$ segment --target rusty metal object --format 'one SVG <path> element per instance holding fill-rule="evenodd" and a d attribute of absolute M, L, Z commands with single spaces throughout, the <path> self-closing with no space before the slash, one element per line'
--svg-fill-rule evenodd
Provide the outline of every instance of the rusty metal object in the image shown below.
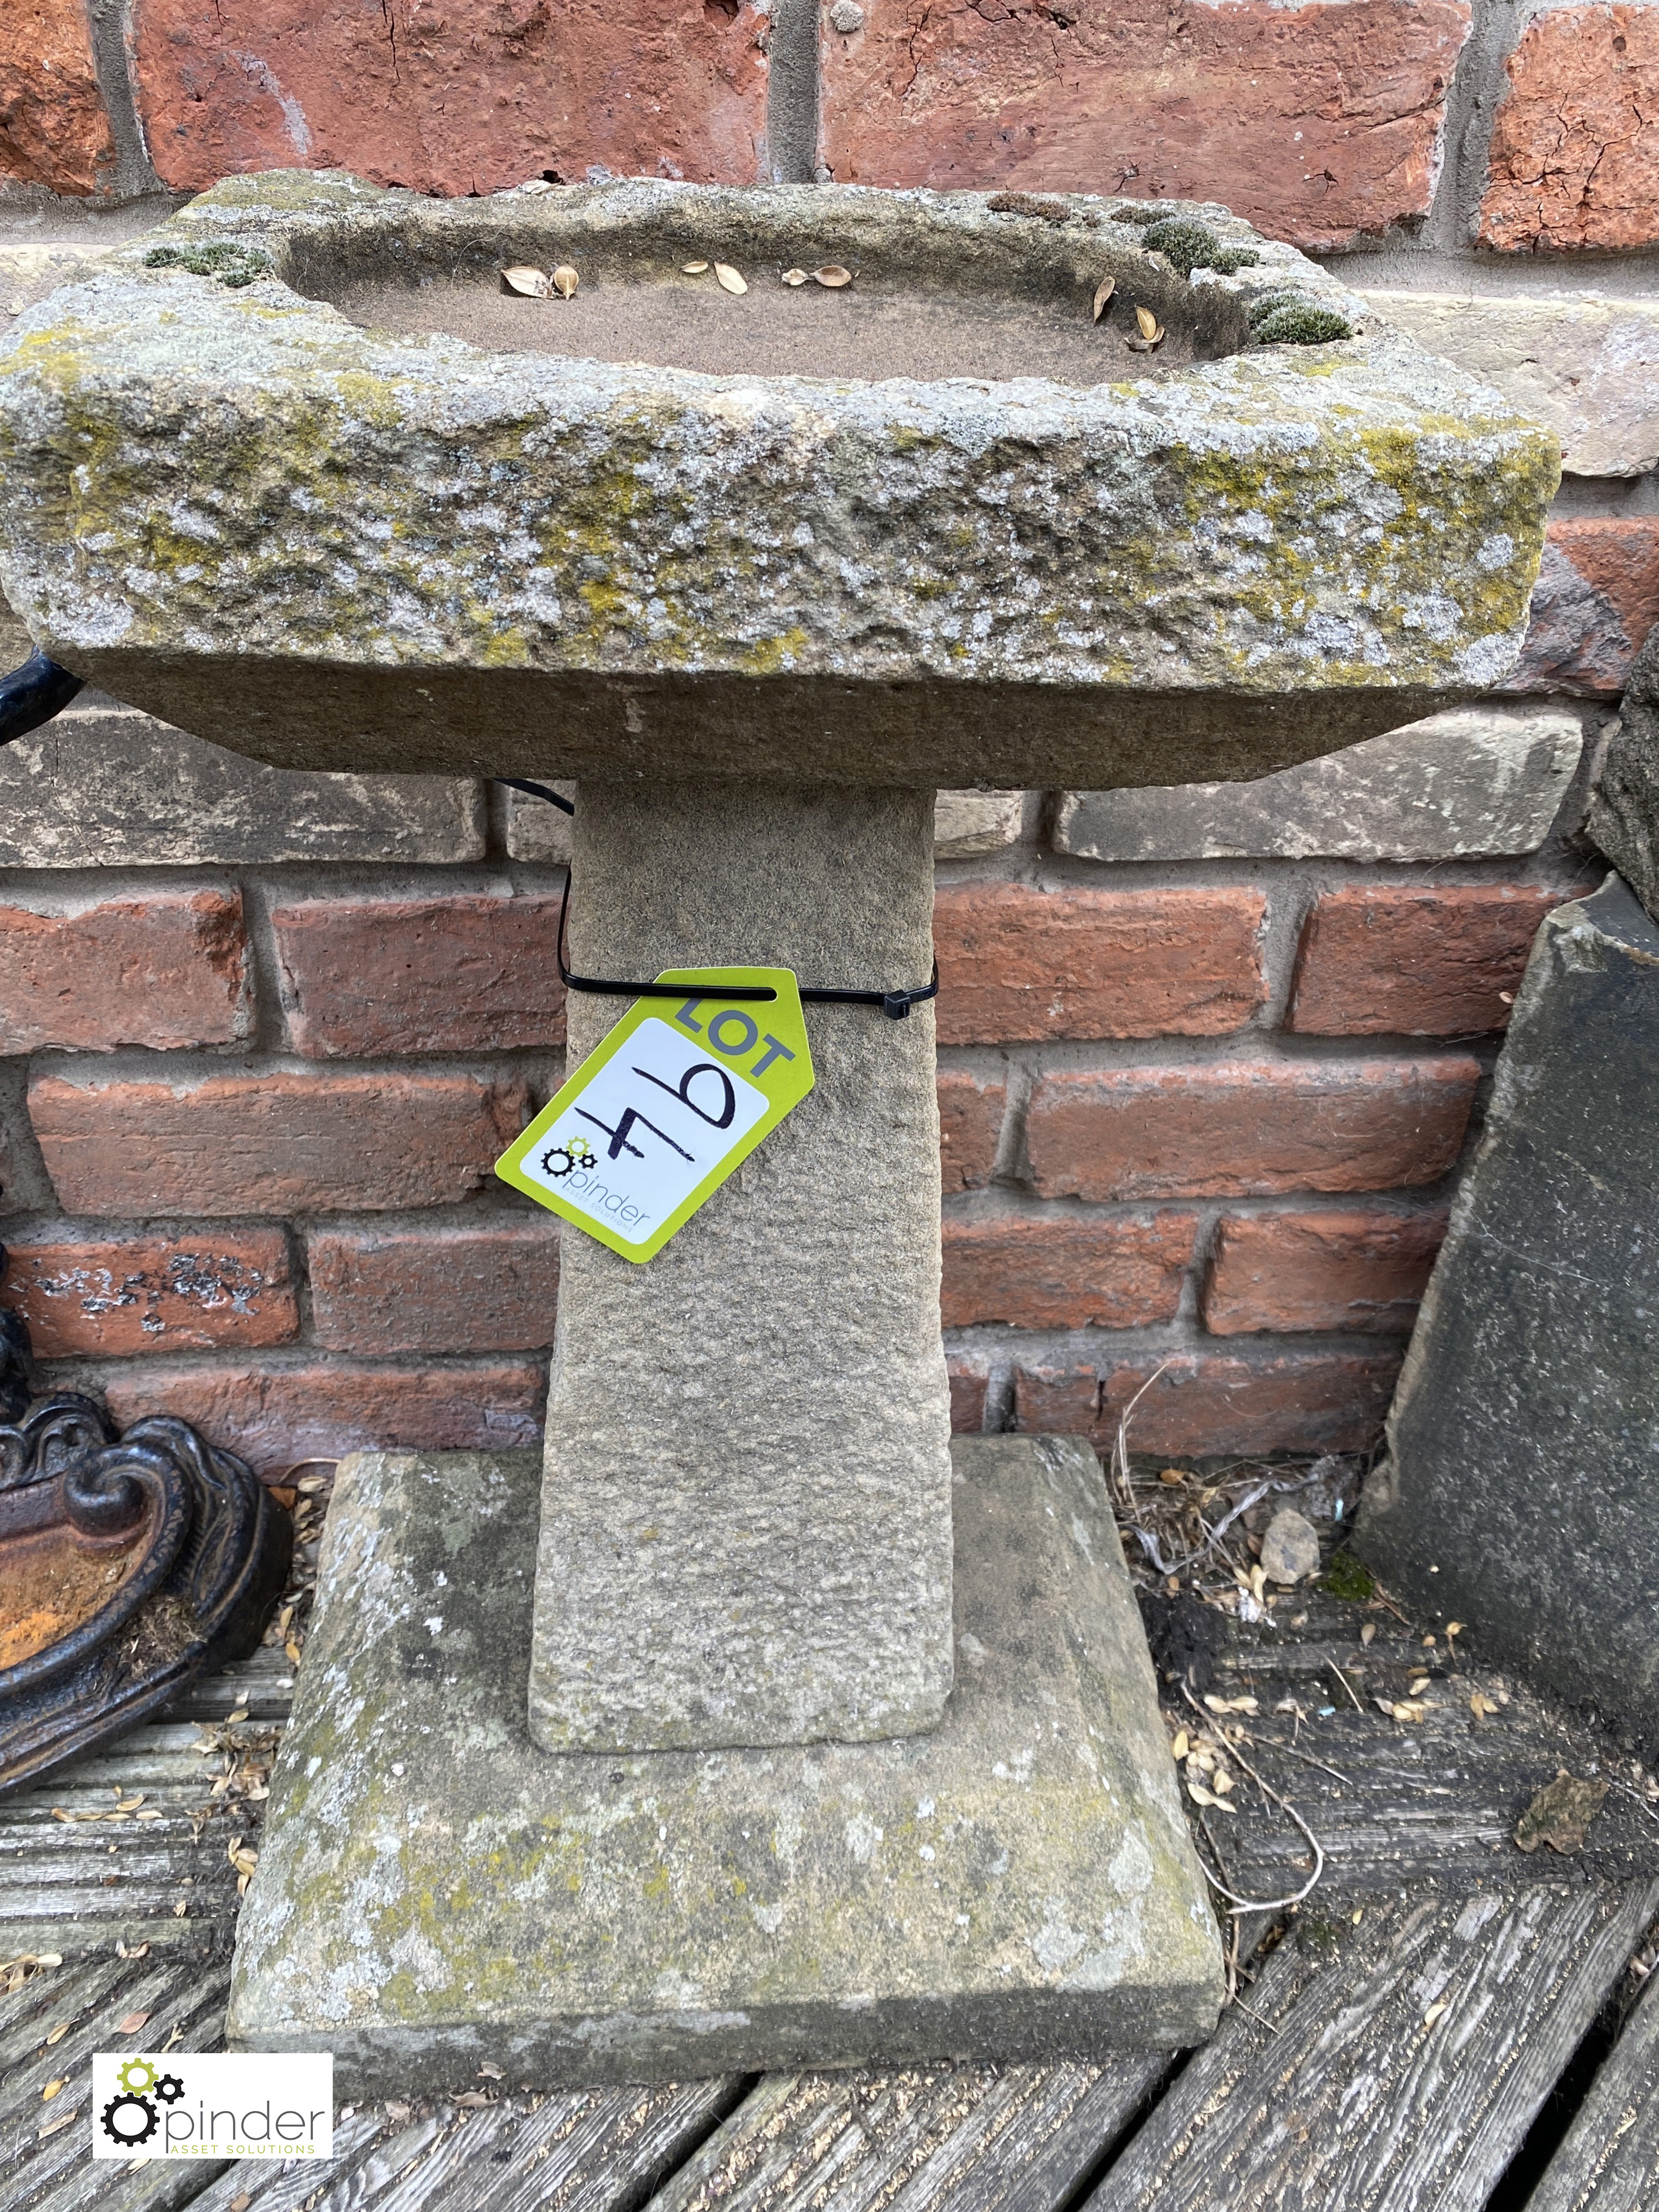
<path fill-rule="evenodd" d="M 211 1446 L 185 1422 L 167 1416 L 141 1419 L 121 1435 L 95 1400 L 70 1392 L 27 1401 L 27 1334 L 15 1316 L 0 1316 L 0 1407 L 11 1424 L 0 1427 L 0 1792 L 32 1780 L 149 1717 L 199 1672 L 249 1654 L 288 1576 L 292 1528 L 288 1516 L 240 1457 Z"/>

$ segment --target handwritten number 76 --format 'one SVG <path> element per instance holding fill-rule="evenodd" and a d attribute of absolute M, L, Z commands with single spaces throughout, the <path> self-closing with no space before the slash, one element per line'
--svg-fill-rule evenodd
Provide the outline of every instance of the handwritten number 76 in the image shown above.
<path fill-rule="evenodd" d="M 734 1087 L 727 1073 L 713 1062 L 695 1063 L 684 1073 L 678 1085 L 671 1085 L 643 1068 L 635 1066 L 632 1073 L 667 1092 L 713 1127 L 724 1130 L 734 1119 L 736 1102 Z M 624 1149 L 638 1159 L 645 1157 L 639 1147 L 629 1141 L 629 1133 L 636 1124 L 649 1130 L 684 1158 L 696 1164 L 695 1156 L 633 1108 L 625 1109 L 614 1129 L 579 1106 L 577 1115 L 601 1130 L 611 1139 L 606 1155 L 614 1162 Z M 714 1075 L 723 1088 L 723 1109 L 717 1115 L 707 1111 L 691 1098 L 689 1090 L 694 1078 L 702 1073 Z"/>

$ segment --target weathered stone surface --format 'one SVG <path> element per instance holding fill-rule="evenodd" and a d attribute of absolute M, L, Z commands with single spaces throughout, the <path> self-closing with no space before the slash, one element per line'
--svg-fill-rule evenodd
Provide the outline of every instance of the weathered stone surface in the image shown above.
<path fill-rule="evenodd" d="M 1616 877 L 1592 896 L 1562 906 L 1544 925 L 1514 1012 L 1479 1151 L 1456 1194 L 1448 1239 L 1430 1283 L 1389 1422 L 1390 1462 L 1368 1480 L 1357 1547 L 1403 1598 L 1470 1623 L 1485 1653 L 1520 1664 L 1573 1699 L 1593 1698 L 1651 1741 L 1659 1735 L 1659 1342 L 1654 1297 L 1655 1188 L 1659 1186 L 1659 929 Z"/>
<path fill-rule="evenodd" d="M 1543 843 L 1579 760 L 1583 740 L 1577 717 L 1557 709 L 1485 707 L 1449 711 L 1251 782 L 1063 794 L 1054 839 L 1059 850 L 1109 861 L 1329 857 L 1365 861 L 1528 854 Z"/>
<path fill-rule="evenodd" d="M 754 5 L 704 6 L 702 0 L 570 0 L 556 9 L 489 0 L 450 0 L 443 8 L 317 6 L 314 0 L 136 0 L 134 45 L 140 109 L 156 169 L 168 185 L 200 191 L 228 173 L 293 167 L 346 168 L 359 175 L 435 194 L 487 193 L 552 170 L 574 179 L 598 163 L 626 173 L 750 182 L 765 175 L 768 13 Z"/>
<path fill-rule="evenodd" d="M 278 766 L 521 774 L 775 775 L 861 782 L 1115 785 L 1250 775 L 1339 746 L 1502 677 L 1516 653 L 1556 469 L 1553 440 L 1386 327 L 1329 347 L 1250 344 L 1248 303 L 1285 288 L 1364 320 L 1364 306 L 1300 256 L 1207 210 L 1259 263 L 1197 284 L 1152 263 L 1106 202 L 1078 201 L 1060 225 L 999 212 L 979 193 L 912 199 L 817 186 L 742 193 L 644 181 L 445 203 L 292 173 L 224 184 L 174 217 L 166 244 L 240 246 L 272 257 L 273 276 L 237 290 L 125 248 L 113 268 L 29 311 L 0 344 L 1 574 L 34 633 L 63 662 L 135 703 Z M 860 269 L 860 295 L 992 301 L 1034 295 L 1079 318 L 1106 268 L 1167 319 L 1170 358 L 1136 383 L 709 380 L 683 369 L 477 351 L 444 336 L 379 337 L 300 293 L 430 268 L 490 284 L 501 258 L 575 252 L 601 284 L 666 283 L 688 244 L 750 263 L 832 253 Z M 76 478 L 65 457 L 82 434 L 99 441 L 99 471 Z"/>
<path fill-rule="evenodd" d="M 1503 392 L 1517 411 L 1545 424 L 1561 440 L 1564 469 L 1572 474 L 1601 477 L 1638 477 L 1659 465 L 1659 301 L 1597 295 L 1537 299 L 1513 295 L 1400 292 L 1365 289 L 1363 295 L 1376 312 L 1421 343 Z"/>
<path fill-rule="evenodd" d="M 1317 1531 L 1305 1517 L 1293 1508 L 1283 1507 L 1273 1515 L 1263 1534 L 1260 1560 L 1267 1577 L 1283 1585 L 1291 1585 L 1317 1572 L 1320 1564 L 1320 1547 Z"/>
<path fill-rule="evenodd" d="M 1276 7 L 1260 0 L 1171 14 L 1146 0 L 1072 0 L 1060 17 L 1008 9 L 873 9 L 852 38 L 823 37 L 823 157 L 840 182 L 947 186 L 1003 182 L 1032 193 L 1127 184 L 1141 198 L 1223 199 L 1273 235 L 1322 249 L 1426 215 L 1438 166 L 1445 98 L 1472 17 L 1462 0 L 1406 7 L 1390 0 Z"/>
<path fill-rule="evenodd" d="M 568 866 L 571 851 L 571 819 L 562 811 L 533 796 L 507 789 L 507 849 L 513 859 Z M 567 781 L 551 787 L 574 800 L 576 786 Z"/>
<path fill-rule="evenodd" d="M 1511 692 L 1568 691 L 1594 697 L 1616 694 L 1624 688 L 1637 650 L 1659 617 L 1659 516 L 1558 517 L 1549 526 L 1524 646 L 1517 666 L 1500 688 Z"/>
<path fill-rule="evenodd" d="M 936 796 L 934 832 L 936 860 L 965 859 L 1000 848 L 1018 840 L 1022 826 L 1024 793 L 1018 791 L 981 791 L 971 790 L 942 790 Z"/>
<path fill-rule="evenodd" d="M 118 155 L 97 77 L 86 0 L 14 0 L 0 17 L 0 176 L 58 192 L 86 195 L 112 181 Z"/>
<path fill-rule="evenodd" d="M 1627 250 L 1652 246 L 1659 239 L 1659 152 L 1653 127 L 1656 94 L 1659 94 L 1659 8 L 1616 0 L 1616 4 L 1540 7 L 1528 23 L 1505 66 L 1510 85 L 1496 112 L 1489 149 L 1489 176 L 1480 210 L 1477 238 L 1485 246 L 1510 251 Z"/>
<path fill-rule="evenodd" d="M 530 1705 L 532 1733 L 548 1751 L 790 1742 L 905 1735 L 935 1725 L 951 1684 L 949 1407 L 939 1322 L 940 1203 L 933 1006 L 894 1023 L 874 1006 L 806 1006 L 816 1088 L 648 1265 L 636 1265 L 578 1231 L 563 1236 Z M 631 976 L 742 960 L 789 966 L 805 981 L 866 988 L 926 979 L 930 963 L 932 800 L 921 791 L 583 782 L 577 816 L 569 957 L 575 972 Z M 574 993 L 567 1012 L 573 1068 L 625 1011 L 627 1000 Z"/>
<path fill-rule="evenodd" d="M 958 2056 L 1014 2060 L 1202 2040 L 1212 2029 L 1223 1989 L 1218 1941 L 1180 1810 L 1150 1665 L 1097 1462 L 1072 1439 L 977 1438 L 956 1444 L 957 1686 L 936 1733 L 884 1744 L 548 1759 L 525 1735 L 523 1687 L 532 1575 L 533 1462 L 526 1456 L 351 1459 L 336 1479 L 314 1623 L 239 1937 L 229 2033 L 235 2046 L 329 2049 L 344 2094 L 406 2094 L 469 2083 L 483 2060 L 537 2081 L 635 2081 L 774 2067 Z"/>
<path fill-rule="evenodd" d="M 0 750 L 0 866 L 46 868 L 353 860 L 443 863 L 479 860 L 485 851 L 481 787 L 469 780 L 441 776 L 308 773 L 273 769 L 132 711 L 111 705 L 73 708 L 34 733 Z M 0 659 L 9 668 L 27 656 L 27 633 L 17 646 L 0 637 Z"/>
<path fill-rule="evenodd" d="M 1587 826 L 1588 833 L 1622 876 L 1653 919 L 1659 922 L 1659 627 L 1655 628 L 1633 665 L 1619 716 L 1609 731 L 1591 795 Z"/>

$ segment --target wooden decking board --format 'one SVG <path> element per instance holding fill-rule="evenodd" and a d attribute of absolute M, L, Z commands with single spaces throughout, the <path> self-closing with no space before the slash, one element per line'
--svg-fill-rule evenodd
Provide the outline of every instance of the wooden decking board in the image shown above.
<path fill-rule="evenodd" d="M 67 1766 L 36 1787 L 0 1798 L 0 1954 L 51 1949 L 68 1954 L 112 1948 L 118 1939 L 198 1953 L 210 1924 L 221 1944 L 229 1942 L 240 1899 L 226 1845 L 237 1832 L 255 1838 L 261 1814 L 258 1803 L 211 1797 L 212 1784 L 225 1764 L 223 1753 L 204 1753 L 202 1725 L 222 1723 L 246 1707 L 251 1738 L 282 1725 L 292 1705 L 292 1669 L 282 1655 L 262 1651 L 247 1662 L 192 1686 L 161 1717 L 133 1731 L 117 1745 Z M 143 1812 L 161 1812 L 161 1820 L 59 1820 L 54 1814 L 106 1814 L 118 1792 L 143 1793 Z"/>
<path fill-rule="evenodd" d="M 920 2212 L 946 2205 L 979 2212 L 1053 2212 L 1119 2136 L 1174 2065 L 1171 2057 L 1149 2052 L 1099 2065 L 1074 2062 L 1047 2066 L 943 2065 L 886 2071 L 818 2072 L 766 2077 L 703 2148 L 654 2198 L 650 2212 Z"/>
<path fill-rule="evenodd" d="M 1651 2212 L 1659 2203 L 1659 1972 L 1656 1972 L 1596 2075 L 1588 2096 L 1527 2205 L 1527 2212 Z"/>
<path fill-rule="evenodd" d="M 228 1971 L 167 1954 L 120 1963 L 131 1971 L 111 1982 L 101 1975 L 101 1960 L 64 1967 L 41 1979 L 58 1984 L 58 2002 L 40 2018 L 40 2033 L 6 2069 L 0 2094 L 0 2172 L 8 2174 L 5 2212 L 35 2212 L 55 2199 L 63 2204 L 98 2202 L 87 2177 L 109 2185 L 125 2169 L 94 2161 L 87 2154 L 93 2120 L 90 2059 L 99 2051 L 129 2049 L 159 2052 L 177 2028 L 181 2049 L 216 2049 L 222 2039 Z M 44 2035 L 68 2011 L 74 2017 L 70 2032 L 59 2044 L 46 2048 Z M 140 2012 L 149 2014 L 142 2032 L 119 2033 L 118 2022 Z M 61 2118 L 69 2110 L 75 2119 L 43 2139 L 39 2133 L 42 2123 Z M 66 2087 L 48 2102 L 41 2094 L 49 2080 L 65 2076 Z M 157 2166 L 154 2170 L 170 2190 L 175 2168 Z M 135 2203 L 151 2203 L 147 2185 L 137 2191 Z"/>
<path fill-rule="evenodd" d="M 1165 1700 L 1173 1723 L 1217 1729 L 1242 1723 L 1248 1733 L 1246 1755 L 1309 1821 L 1328 1854 L 1324 1890 L 1369 1893 L 1431 1879 L 1460 1888 L 1659 1879 L 1659 1808 L 1629 1793 L 1637 1769 L 1609 1737 L 1504 1677 L 1509 1702 L 1493 1717 L 1476 1719 L 1468 1703 L 1474 1688 L 1494 1679 L 1485 1670 L 1424 1652 L 1419 1640 L 1396 1635 L 1363 1645 L 1249 1643 L 1223 1656 L 1212 1695 L 1255 1694 L 1257 1716 L 1196 1715 L 1182 1699 Z M 1311 1865 L 1305 1840 L 1283 1816 L 1265 1814 L 1253 1790 L 1243 1786 L 1241 1816 L 1209 1820 L 1224 1880 L 1244 1896 L 1283 1896 L 1297 1887 Z M 1514 1825 L 1528 1802 L 1561 1769 L 1617 1778 L 1582 1851 L 1567 1860 L 1547 1850 L 1528 1856 L 1514 1845 Z M 1410 1723 L 1388 1718 L 1373 1702 L 1381 1694 L 1399 1700 L 1419 1672 L 1431 1673 L 1425 1717 Z M 1334 1660 L 1364 1710 L 1359 1711 L 1331 1673 Z M 1302 1715 L 1274 1711 L 1284 1697 L 1295 1698 Z"/>
<path fill-rule="evenodd" d="M 1224 2203 L 1231 2212 L 1480 2212 L 1659 1900 L 1659 1885 L 1491 1893 L 1452 1900 L 1421 1892 L 1366 1908 L 1359 1928 L 1309 1914 L 1269 1958 L 1247 1998 L 1252 2012 L 1231 2011 L 1213 2043 L 1196 2054 L 1089 2200 L 1090 2212 L 1198 2212 Z"/>
<path fill-rule="evenodd" d="M 739 2077 L 653 2089 L 595 2090 L 563 2096 L 504 2098 L 487 2107 L 463 2111 L 449 2104 L 397 2124 L 378 2106 L 356 2113 L 336 2127 L 336 2156 L 325 2170 L 312 2163 L 283 2172 L 280 2161 L 244 2162 L 229 2169 L 193 2200 L 195 2212 L 226 2212 L 233 2197 L 246 2192 L 252 2212 L 292 2212 L 313 2203 L 321 2212 L 633 2212 L 666 2171 L 695 2146 L 744 2088 Z"/>

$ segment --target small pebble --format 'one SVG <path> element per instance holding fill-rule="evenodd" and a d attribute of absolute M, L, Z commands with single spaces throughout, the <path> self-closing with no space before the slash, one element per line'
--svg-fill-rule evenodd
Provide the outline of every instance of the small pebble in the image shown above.
<path fill-rule="evenodd" d="M 856 0 L 836 0 L 830 13 L 830 20 L 835 28 L 844 34 L 851 34 L 862 27 L 865 21 L 865 11 Z"/>
<path fill-rule="evenodd" d="M 1262 1538 L 1261 1565 L 1267 1578 L 1282 1585 L 1291 1585 L 1317 1573 L 1321 1563 L 1318 1534 L 1308 1520 L 1293 1508 L 1282 1507 L 1273 1515 Z"/>

